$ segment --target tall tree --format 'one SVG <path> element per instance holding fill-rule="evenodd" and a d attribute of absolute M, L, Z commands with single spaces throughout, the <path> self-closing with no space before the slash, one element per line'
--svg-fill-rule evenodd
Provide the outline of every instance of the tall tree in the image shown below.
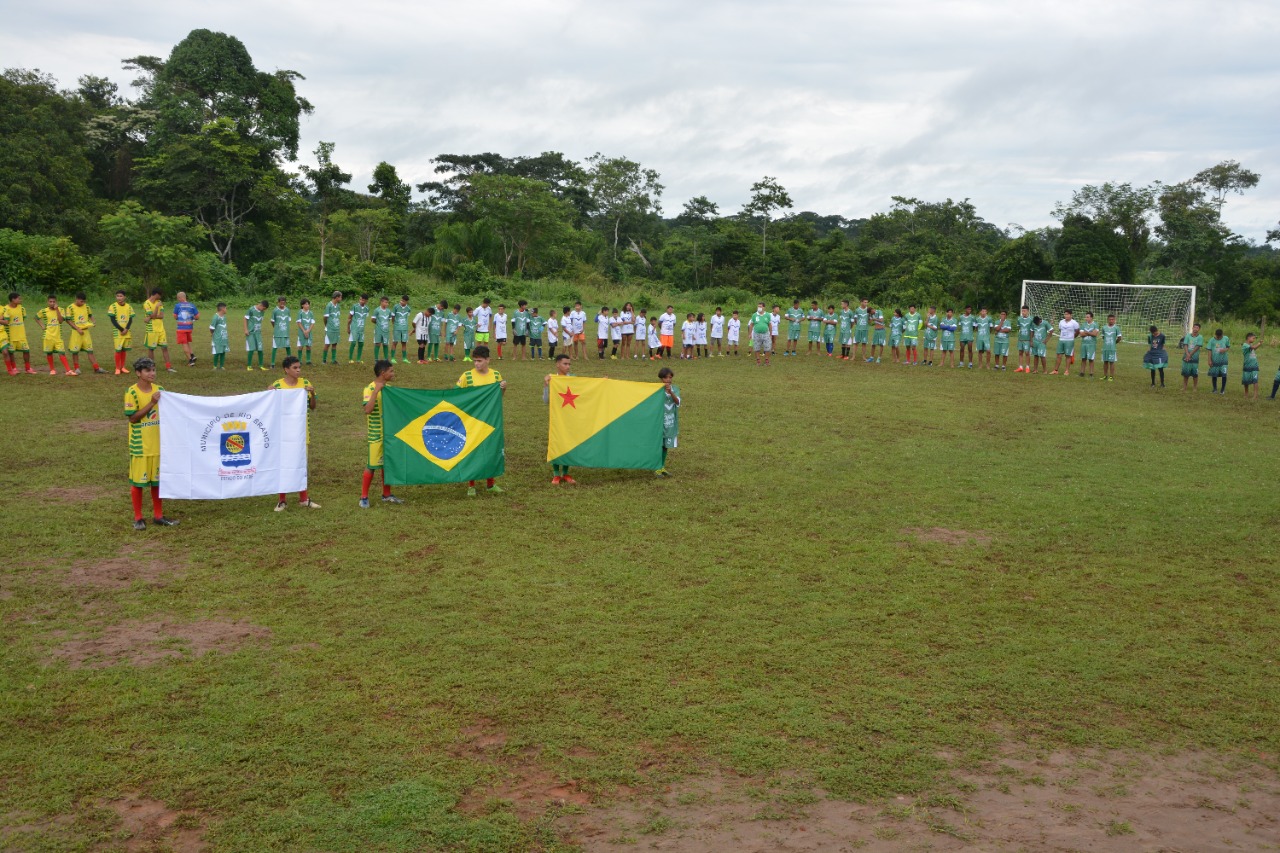
<path fill-rule="evenodd" d="M 162 281 L 171 281 L 190 275 L 195 256 L 194 245 L 203 235 L 190 218 L 183 216 L 167 216 L 144 209 L 137 201 L 122 202 L 115 212 L 101 216 L 100 224 L 105 238 L 101 257 L 106 269 L 136 276 L 148 291 Z"/>
<path fill-rule="evenodd" d="M 378 164 L 373 171 L 372 180 L 368 187 L 368 191 L 383 200 L 396 215 L 403 216 L 408 210 L 411 199 L 411 189 L 410 185 L 400 180 L 396 167 L 384 161 Z"/>
<path fill-rule="evenodd" d="M 623 157 L 606 157 L 598 152 L 587 159 L 589 184 L 592 200 L 603 224 L 611 231 L 613 258 L 617 262 L 619 241 L 624 221 L 661 213 L 661 195 L 664 189 L 656 170 L 644 168 L 638 163 Z"/>
<path fill-rule="evenodd" d="M 1064 218 L 1062 231 L 1054 245 L 1053 276 L 1061 281 L 1132 283 L 1134 272 L 1126 243 L 1122 237 L 1106 226 L 1095 222 L 1082 214 L 1069 214 Z"/>
<path fill-rule="evenodd" d="M 1157 197 L 1162 188 L 1159 182 L 1147 187 L 1134 187 L 1128 183 L 1115 184 L 1107 181 L 1100 186 L 1087 185 L 1074 192 L 1071 203 L 1056 203 L 1053 216 L 1062 221 L 1071 214 L 1082 214 L 1093 222 L 1116 231 L 1124 235 L 1133 267 L 1137 268 L 1149 253 L 1151 233 L 1151 217 L 1155 210 Z"/>
<path fill-rule="evenodd" d="M 539 250 L 546 250 L 567 237 L 571 231 L 572 210 L 569 204 L 556 198 L 545 183 L 536 180 L 503 175 L 476 175 L 470 182 L 469 201 L 478 216 L 488 221 L 502 242 L 503 250 L 503 274 L 523 273 L 533 254 Z"/>
<path fill-rule="evenodd" d="M 719 213 L 718 205 L 703 195 L 688 200 L 677 220 L 688 228 L 692 238 L 694 279 L 695 287 L 699 286 L 699 273 L 700 265 L 698 257 L 699 239 L 717 217 Z"/>
<path fill-rule="evenodd" d="M 315 210 L 320 252 L 319 278 L 323 279 L 325 273 L 326 253 L 331 237 L 330 219 L 351 195 L 344 187 L 352 180 L 352 175 L 343 171 L 331 160 L 335 143 L 321 141 L 314 152 L 317 162 L 315 168 L 304 164 L 300 169 L 308 183 L 308 190 Z"/>
<path fill-rule="evenodd" d="M 1234 236 L 1221 224 L 1215 200 L 1208 198 L 1204 184 L 1189 181 L 1164 188 L 1158 200 L 1160 219 L 1156 232 L 1162 243 L 1153 261 L 1152 278 L 1155 282 L 1197 286 L 1202 294 L 1201 305 L 1210 316 L 1215 308 L 1216 266 L 1223 257 L 1228 243 Z"/>
<path fill-rule="evenodd" d="M 752 185 L 750 191 L 752 196 L 742 211 L 749 216 L 760 220 L 762 240 L 762 258 L 766 255 L 767 229 L 775 210 L 791 209 L 792 201 L 788 193 L 775 178 L 766 176 Z"/>
<path fill-rule="evenodd" d="M 1208 196 L 1208 203 L 1216 209 L 1220 221 L 1227 194 L 1241 194 L 1257 185 L 1261 179 L 1258 174 L 1244 168 L 1236 160 L 1225 160 L 1216 165 L 1200 171 L 1189 182 L 1203 189 Z"/>

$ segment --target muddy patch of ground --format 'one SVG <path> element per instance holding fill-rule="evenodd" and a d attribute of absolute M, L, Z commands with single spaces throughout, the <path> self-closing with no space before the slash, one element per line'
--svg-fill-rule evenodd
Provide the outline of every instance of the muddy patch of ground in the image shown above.
<path fill-rule="evenodd" d="M 85 420 L 79 421 L 70 425 L 71 428 L 82 432 L 91 433 L 99 433 L 115 431 L 119 430 L 123 436 L 125 424 L 125 418 L 115 418 L 117 419 L 93 420 Z"/>
<path fill-rule="evenodd" d="M 506 808 L 524 820 L 540 817 L 550 809 L 587 806 L 592 799 L 575 781 L 562 779 L 538 762 L 539 750 L 535 747 L 509 748 L 509 737 L 491 720 L 482 720 L 461 730 L 461 738 L 454 754 L 479 760 L 493 766 L 492 782 L 473 788 L 464 795 L 456 808 L 467 814 L 484 814 Z"/>
<path fill-rule="evenodd" d="M 206 849 L 204 838 L 205 820 L 198 812 L 187 810 L 180 811 L 168 808 L 164 803 L 133 794 L 118 799 L 98 801 L 97 806 L 114 812 L 119 818 L 124 850 L 133 852 L 164 850 L 173 853 L 200 853 Z"/>
<path fill-rule="evenodd" d="M 588 851 L 657 850 L 690 853 L 808 851 L 1100 851 L 1104 853 L 1136 851 L 1255 851 L 1280 849 L 1280 777 L 1268 768 L 1201 753 L 1159 756 L 1112 753 L 1043 753 L 1010 749 L 985 766 L 956 773 L 956 787 L 951 793 L 860 804 L 831 799 L 820 790 L 791 779 L 768 785 L 721 773 L 686 779 L 653 795 L 638 795 L 564 819 L 567 840 Z"/>
<path fill-rule="evenodd" d="M 211 651 L 229 652 L 249 642 L 265 639 L 271 634 L 270 629 L 245 622 L 207 620 L 184 623 L 173 621 L 131 621 L 104 627 L 97 635 L 70 637 L 50 653 L 54 659 L 67 662 L 72 668 L 102 668 L 122 664 L 143 667 L 182 657 L 199 657 Z M 54 637 L 67 637 L 67 632 L 56 632 Z"/>
<path fill-rule="evenodd" d="M 123 496 L 120 490 L 94 484 L 85 484 L 72 487 L 58 486 L 53 486 L 28 494 L 32 499 L 37 501 L 67 504 L 75 504 L 91 502 L 111 496 Z"/>
<path fill-rule="evenodd" d="M 110 590 L 124 589 L 136 582 L 160 585 L 176 571 L 172 559 L 165 559 L 156 547 L 149 546 L 124 545 L 113 557 L 86 559 L 73 563 L 62 581 L 64 587 L 81 588 L 85 587 Z"/>
<path fill-rule="evenodd" d="M 901 532 L 922 542 L 934 542 L 952 546 L 956 546 L 972 544 L 985 545 L 991 544 L 992 538 L 989 534 L 979 531 L 970 531 L 940 527 L 923 528 L 917 527 L 902 528 Z"/>

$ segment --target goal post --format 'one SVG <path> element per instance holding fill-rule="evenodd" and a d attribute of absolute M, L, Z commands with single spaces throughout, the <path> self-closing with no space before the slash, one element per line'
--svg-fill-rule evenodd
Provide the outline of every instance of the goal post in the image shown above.
<path fill-rule="evenodd" d="M 1159 326 L 1169 338 L 1189 334 L 1195 317 L 1196 291 L 1195 286 L 1141 285 L 1106 283 L 1023 280 L 1020 305 L 1027 305 L 1033 315 L 1060 318 L 1064 310 L 1071 310 L 1075 318 L 1082 323 L 1085 311 L 1092 311 L 1098 324 L 1105 325 L 1107 316 L 1114 313 L 1124 340 L 1131 343 L 1145 343 L 1150 325 Z"/>

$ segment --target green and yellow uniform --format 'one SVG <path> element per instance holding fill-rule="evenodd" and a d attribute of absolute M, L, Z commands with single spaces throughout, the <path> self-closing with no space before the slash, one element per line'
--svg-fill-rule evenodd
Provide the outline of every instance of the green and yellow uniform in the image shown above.
<path fill-rule="evenodd" d="M 159 410 L 157 406 L 136 423 L 130 422 L 128 426 L 129 480 L 131 485 L 144 488 L 157 485 L 159 480 L 160 439 L 159 432 Z M 127 389 L 124 395 L 124 412 L 126 420 L 147 406 L 156 392 L 164 390 L 161 386 L 153 385 L 151 392 L 142 392 L 135 383 Z"/>
<path fill-rule="evenodd" d="M 265 314 L 258 306 L 254 305 L 249 308 L 244 318 L 246 322 L 246 352 L 261 352 L 263 348 L 261 332 L 261 327 Z"/>
<path fill-rule="evenodd" d="M 163 301 L 158 298 L 153 298 L 143 302 L 143 312 L 147 325 L 144 346 L 149 349 L 154 349 L 158 347 L 167 347 L 167 335 L 163 320 Z"/>
<path fill-rule="evenodd" d="M 486 373 L 482 374 L 473 369 L 465 372 L 461 375 L 457 381 L 457 387 L 462 388 L 478 387 L 502 382 L 503 378 L 500 372 L 491 369 Z"/>
<path fill-rule="evenodd" d="M 127 303 L 112 302 L 107 311 L 109 317 L 113 319 L 113 345 L 115 352 L 126 351 L 131 348 L 132 341 L 131 334 L 131 324 L 134 317 L 134 309 Z"/>
<path fill-rule="evenodd" d="M 1185 377 L 1198 377 L 1200 362 L 1200 352 L 1204 345 L 1203 336 L 1187 334 L 1183 337 L 1180 343 L 1184 350 L 1181 374 Z"/>
<path fill-rule="evenodd" d="M 82 352 L 93 353 L 93 344 L 90 330 L 93 326 L 92 317 L 92 311 L 88 304 L 80 305 L 73 303 L 63 310 L 64 318 L 76 327 L 70 333 L 68 345 L 68 351 L 72 354 Z"/>
<path fill-rule="evenodd" d="M 45 355 L 64 354 L 64 349 L 61 331 L 61 325 L 63 318 L 60 310 L 56 308 L 51 309 L 46 306 L 36 313 L 38 320 L 43 324 L 44 328 L 42 339 L 42 348 Z"/>
<path fill-rule="evenodd" d="M 1101 328 L 1102 350 L 1102 362 L 1107 363 L 1116 363 L 1118 359 L 1117 346 L 1122 337 L 1119 325 L 1108 324 Z"/>
<path fill-rule="evenodd" d="M 25 327 L 26 307 L 19 305 L 8 305 L 3 308 L 3 317 L 7 322 L 9 346 L 13 352 L 29 352 L 29 345 Z"/>
<path fill-rule="evenodd" d="M 383 423 L 381 405 L 381 393 L 375 382 L 371 382 L 364 388 L 362 396 L 362 406 L 366 405 L 376 397 L 376 401 L 372 410 L 366 414 L 366 434 L 368 445 L 367 469 L 372 470 L 382 469 L 384 460 L 383 441 Z"/>
<path fill-rule="evenodd" d="M 860 306 L 853 311 L 854 337 L 854 343 L 859 344 L 864 344 L 868 343 L 870 312 Z"/>
<path fill-rule="evenodd" d="M 1207 344 L 1210 354 L 1209 376 L 1226 378 L 1229 359 L 1230 338 L 1224 335 L 1222 338 L 1210 337 Z"/>
<path fill-rule="evenodd" d="M 402 343 L 407 344 L 409 336 L 409 325 L 411 314 L 411 308 L 408 304 L 398 303 L 393 308 L 393 335 L 392 339 L 393 343 Z"/>
<path fill-rule="evenodd" d="M 908 312 L 903 319 L 903 335 L 906 347 L 916 347 L 922 322 L 922 317 L 918 313 Z"/>
<path fill-rule="evenodd" d="M 1080 357 L 1081 361 L 1095 361 L 1096 357 L 1098 336 L 1091 334 L 1084 334 L 1098 331 L 1099 327 L 1096 322 L 1090 321 L 1081 325 L 1080 332 L 1081 332 Z"/>

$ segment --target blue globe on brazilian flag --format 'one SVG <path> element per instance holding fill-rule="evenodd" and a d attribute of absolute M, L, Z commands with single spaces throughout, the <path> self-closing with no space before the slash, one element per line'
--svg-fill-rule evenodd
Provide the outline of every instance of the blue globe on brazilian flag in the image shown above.
<path fill-rule="evenodd" d="M 455 388 L 443 390 L 384 388 L 382 394 L 384 426 L 384 474 L 389 485 L 454 483 L 500 476 L 505 472 L 505 458 L 501 388 L 494 384 L 473 388 Z"/>

